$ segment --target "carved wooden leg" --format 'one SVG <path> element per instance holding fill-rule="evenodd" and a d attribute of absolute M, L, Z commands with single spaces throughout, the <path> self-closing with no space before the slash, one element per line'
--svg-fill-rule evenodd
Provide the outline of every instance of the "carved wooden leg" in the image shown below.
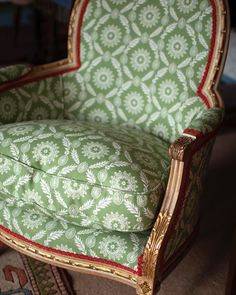
<path fill-rule="evenodd" d="M 8 246 L 3 243 L 0 241 L 0 254 L 1 254 L 6 250 Z"/>

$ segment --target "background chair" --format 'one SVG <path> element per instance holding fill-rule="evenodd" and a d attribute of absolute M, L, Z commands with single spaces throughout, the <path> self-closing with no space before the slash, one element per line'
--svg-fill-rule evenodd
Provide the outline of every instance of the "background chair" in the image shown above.
<path fill-rule="evenodd" d="M 1 151 L 0 163 L 1 167 L 0 240 L 12 248 L 39 259 L 62 267 L 109 277 L 135 287 L 138 294 L 154 294 L 166 274 L 187 249 L 197 230 L 199 201 L 203 178 L 215 135 L 223 116 L 223 104 L 216 89 L 224 63 L 228 39 L 227 5 L 222 0 L 202 1 L 161 1 L 157 4 L 154 0 L 135 2 L 125 1 L 91 1 L 76 1 L 72 13 L 68 37 L 68 58 L 55 63 L 34 67 L 25 75 L 0 85 L 0 119 L 3 124 L 0 129 Z"/>

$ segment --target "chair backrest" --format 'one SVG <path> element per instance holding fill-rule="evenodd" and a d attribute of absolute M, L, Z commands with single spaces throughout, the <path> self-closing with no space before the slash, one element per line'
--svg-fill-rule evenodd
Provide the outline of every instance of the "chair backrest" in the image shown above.
<path fill-rule="evenodd" d="M 193 118 L 199 116 L 204 109 L 212 104 L 209 98 L 202 91 L 205 80 L 213 59 L 212 49 L 216 42 L 212 29 L 216 30 L 217 20 L 217 6 L 222 1 L 210 0 L 108 0 L 88 0 L 85 5 L 80 37 L 80 53 L 81 65 L 78 71 L 64 76 L 65 98 L 66 107 L 65 114 L 67 118 L 90 120 L 100 123 L 108 123 L 132 126 L 157 135 L 171 142 L 185 129 Z"/>

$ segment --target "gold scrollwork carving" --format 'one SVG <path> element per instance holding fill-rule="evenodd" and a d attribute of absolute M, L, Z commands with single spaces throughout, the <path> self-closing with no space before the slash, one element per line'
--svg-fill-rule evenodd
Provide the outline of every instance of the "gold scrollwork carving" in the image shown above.
<path fill-rule="evenodd" d="M 194 137 L 186 136 L 181 136 L 170 146 L 169 151 L 170 157 L 173 159 L 181 161 L 184 161 L 184 159 L 187 154 L 187 152 L 189 148 L 195 140 L 195 138 Z"/>

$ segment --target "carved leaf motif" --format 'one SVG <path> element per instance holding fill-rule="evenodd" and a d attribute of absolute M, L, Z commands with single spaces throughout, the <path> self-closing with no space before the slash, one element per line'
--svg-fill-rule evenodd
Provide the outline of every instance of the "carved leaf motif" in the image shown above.
<path fill-rule="evenodd" d="M 153 230 L 151 235 L 149 239 L 144 252 L 144 256 L 143 260 L 144 264 L 143 270 L 144 274 L 148 277 L 154 277 L 155 275 L 156 262 L 156 258 L 159 252 L 162 240 L 163 240 L 164 236 L 169 224 L 171 218 L 168 213 L 169 212 L 163 212 L 165 213 L 160 213 L 158 217 L 155 225 L 155 229 Z"/>

